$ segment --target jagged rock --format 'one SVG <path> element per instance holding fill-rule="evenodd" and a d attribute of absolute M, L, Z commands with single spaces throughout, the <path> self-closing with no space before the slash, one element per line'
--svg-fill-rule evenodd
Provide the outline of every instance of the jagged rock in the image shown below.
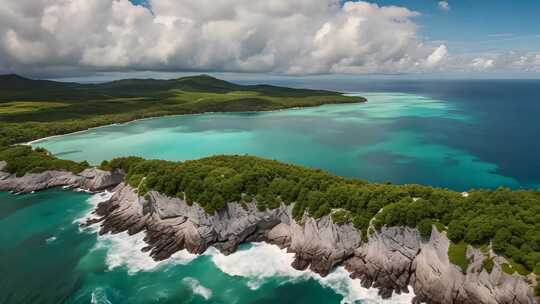
<path fill-rule="evenodd" d="M 101 170 L 96 168 L 90 168 L 86 169 L 77 175 L 77 176 L 81 177 L 80 182 L 77 186 L 81 188 L 90 190 L 91 191 L 97 191 L 113 187 L 119 184 L 123 181 L 124 174 L 120 171 L 114 171 L 110 172 Z"/>
<path fill-rule="evenodd" d="M 149 244 L 145 249 L 156 260 L 166 259 L 179 250 L 186 249 L 192 253 L 202 254 L 210 245 L 227 254 L 234 252 L 241 243 L 251 241 L 266 241 L 277 245 L 296 255 L 292 267 L 303 270 L 308 268 L 324 276 L 336 266 L 343 263 L 353 278 L 359 278 L 364 288 L 376 287 L 383 298 L 389 298 L 395 293 L 408 292 L 411 285 L 415 293 L 414 303 L 445 304 L 449 303 L 472 304 L 531 304 L 536 303 L 529 285 L 518 275 L 513 276 L 503 273 L 500 268 L 503 258 L 497 257 L 492 273 L 480 269 L 485 255 L 470 246 L 467 253 L 472 262 L 465 274 L 448 260 L 449 241 L 445 233 L 440 233 L 434 227 L 430 240 L 423 240 L 416 229 L 398 227 L 384 228 L 370 235 L 367 242 L 362 243 L 360 232 L 350 225 L 336 225 L 328 215 L 316 220 L 306 215 L 299 224 L 292 218 L 292 206 L 281 205 L 278 209 L 259 211 L 254 202 L 243 205 L 230 202 L 224 210 L 209 215 L 196 203 L 189 205 L 181 199 L 168 197 L 154 191 L 149 192 L 143 199 L 131 187 L 121 184 L 108 202 L 101 203 L 95 211 L 103 220 L 100 233 L 128 231 L 132 233 L 146 231 L 145 241 Z"/>
<path fill-rule="evenodd" d="M 421 241 L 418 233 L 415 229 L 394 227 L 388 228 L 383 227 L 380 233 L 376 233 L 369 236 L 369 241 L 355 251 L 354 257 L 346 261 L 345 266 L 351 273 L 352 277 L 360 279 L 364 287 L 375 287 L 379 288 L 379 293 L 383 298 L 391 296 L 393 292 L 399 293 L 406 292 L 412 275 L 414 272 L 414 266 L 413 262 L 416 256 L 420 251 L 420 245 Z"/>
<path fill-rule="evenodd" d="M 189 205 L 181 199 L 168 197 L 154 191 L 148 192 L 143 198 L 138 196 L 132 188 L 122 184 L 110 200 L 97 206 L 96 213 L 104 217 L 100 233 L 116 233 L 130 229 L 134 231 L 146 230 L 147 235 L 146 240 L 149 245 L 145 250 L 150 251 L 150 255 L 156 259 L 167 258 L 175 252 L 184 249 L 192 253 L 203 253 L 209 246 L 213 246 L 226 255 L 235 251 L 239 244 L 250 241 L 267 241 L 289 249 L 296 254 L 297 260 L 294 265 L 297 268 L 311 267 L 312 270 L 322 275 L 328 274 L 331 269 L 353 254 L 355 249 L 361 242 L 359 233 L 350 225 L 337 226 L 328 215 L 317 220 L 307 217 L 303 225 L 298 225 L 292 218 L 292 206 L 283 205 L 273 210 L 258 210 L 255 201 L 242 206 L 237 203 L 228 203 L 225 209 L 209 215 L 197 204 Z"/>
<path fill-rule="evenodd" d="M 3 171 L 8 163 L 0 162 L 0 191 L 10 191 L 18 193 L 30 193 L 28 192 L 43 190 L 48 188 L 57 187 L 81 188 L 93 192 L 98 191 L 112 187 L 122 182 L 124 174 L 119 171 L 110 172 L 92 168 L 87 169 L 78 174 L 65 171 L 46 171 L 39 173 L 28 173 L 21 177 Z"/>
<path fill-rule="evenodd" d="M 291 230 L 289 225 L 282 223 L 280 223 L 272 228 L 266 235 L 267 240 L 266 241 L 270 243 L 274 244 L 280 247 L 281 248 L 285 248 L 290 246 L 291 240 Z"/>
<path fill-rule="evenodd" d="M 351 225 L 344 225 L 340 226 L 333 223 L 330 216 L 325 216 L 319 219 L 314 219 L 308 216 L 304 217 L 302 226 L 292 220 L 292 214 L 289 214 L 291 226 L 291 243 L 288 251 L 296 253 L 295 268 L 300 269 L 305 268 L 306 263 L 311 264 L 310 269 L 324 276 L 328 274 L 337 264 L 342 262 L 347 258 L 353 255 L 354 251 L 361 243 L 361 234 Z"/>
<path fill-rule="evenodd" d="M 85 170 L 79 174 L 61 171 L 49 171 L 17 177 L 4 171 L 7 163 L 0 160 L 0 190 L 5 190 L 24 193 L 59 186 L 97 191 L 116 186 L 113 196 L 107 201 L 99 204 L 93 213 L 99 218 L 90 218 L 83 226 L 101 223 L 99 234 L 127 232 L 132 235 L 144 231 L 148 246 L 144 248 L 156 261 L 166 259 L 176 252 L 185 249 L 192 253 L 201 254 L 211 245 L 226 254 L 234 252 L 240 243 L 252 241 L 264 241 L 275 244 L 296 255 L 292 266 L 297 269 L 310 269 L 324 276 L 337 265 L 343 264 L 351 274 L 351 278 L 359 278 L 363 287 L 376 287 L 383 298 L 389 298 L 395 293 L 408 292 L 408 286 L 412 287 L 415 293 L 414 303 L 445 304 L 532 304 L 537 303 L 532 294 L 532 289 L 522 276 L 505 274 L 501 269 L 504 258 L 495 256 L 493 270 L 489 273 L 482 269 L 483 254 L 478 250 L 469 246 L 467 254 L 471 262 L 465 274 L 448 260 L 449 241 L 445 233 L 440 233 L 434 228 L 429 241 L 422 240 L 416 229 L 397 227 L 383 228 L 369 236 L 367 242 L 362 243 L 360 232 L 350 225 L 336 225 L 328 215 L 318 219 L 305 216 L 299 224 L 292 218 L 292 206 L 281 205 L 278 209 L 259 211 L 254 202 L 243 205 L 229 202 L 224 210 L 209 215 L 197 204 L 189 205 L 181 199 L 167 197 L 153 190 L 141 198 L 133 188 L 122 183 L 123 173 L 119 171 L 107 172 L 94 168 Z"/>
<path fill-rule="evenodd" d="M 4 171 L 4 170 L 7 166 L 7 162 L 5 161 L 0 161 L 0 171 Z"/>
<path fill-rule="evenodd" d="M 477 303 L 496 304 L 507 303 L 532 304 L 536 303 L 529 286 L 520 276 L 504 274 L 501 269 L 502 258 L 497 259 L 491 273 L 481 269 L 484 256 L 479 250 L 469 246 L 467 256 L 471 262 L 465 274 L 456 266 L 450 263 L 447 252 L 450 243 L 445 234 L 433 229 L 430 241 L 423 245 L 421 253 L 416 257 L 415 262 L 416 271 L 415 280 L 412 284 L 416 292 L 417 297 L 428 303 L 454 303 L 473 304 Z"/>
<path fill-rule="evenodd" d="M 480 303 L 487 304 L 509 304 L 513 303 L 528 304 L 536 303 L 530 287 L 521 277 L 508 275 L 502 272 L 497 261 L 491 273 L 481 269 L 482 262 L 486 257 L 478 250 L 469 246 L 467 254 L 471 262 L 466 273 L 450 262 L 448 256 L 448 247 L 450 243 L 445 233 L 440 233 L 434 228 L 429 241 L 423 242 L 415 229 L 394 227 L 383 229 L 369 237 L 369 241 L 356 250 L 355 256 L 345 262 L 346 269 L 350 271 L 353 278 L 359 278 L 364 287 L 374 287 L 379 288 L 379 294 L 383 297 L 389 297 L 393 292 L 406 292 L 409 285 L 413 287 L 415 294 L 414 303 L 430 303 L 434 304 L 445 303 L 474 304 Z"/>

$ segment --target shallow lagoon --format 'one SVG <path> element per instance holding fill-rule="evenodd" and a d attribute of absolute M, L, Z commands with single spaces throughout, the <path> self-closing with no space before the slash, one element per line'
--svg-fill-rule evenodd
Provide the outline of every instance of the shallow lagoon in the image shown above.
<path fill-rule="evenodd" d="M 516 188 L 524 184 L 518 182 L 516 178 L 499 173 L 497 165 L 483 160 L 461 148 L 454 147 L 449 143 L 456 140 L 447 134 L 457 134 L 456 129 L 474 129 L 476 124 L 482 123 L 475 113 L 468 112 L 452 101 L 435 99 L 414 94 L 396 93 L 357 93 L 368 98 L 369 102 L 363 104 L 329 105 L 319 107 L 260 113 L 213 113 L 197 115 L 173 116 L 142 120 L 120 125 L 107 126 L 35 142 L 34 146 L 43 146 L 60 157 L 75 160 L 86 160 L 97 165 L 103 160 L 121 156 L 133 155 L 149 158 L 176 160 L 194 159 L 215 154 L 249 154 L 326 170 L 342 176 L 356 177 L 375 182 L 410 183 L 421 183 L 461 190 L 473 188 L 505 186 Z"/>

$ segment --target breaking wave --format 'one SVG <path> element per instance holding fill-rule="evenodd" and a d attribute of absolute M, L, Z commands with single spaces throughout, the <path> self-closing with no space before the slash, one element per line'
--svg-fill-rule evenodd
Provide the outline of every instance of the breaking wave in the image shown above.
<path fill-rule="evenodd" d="M 211 256 L 213 262 L 221 271 L 230 275 L 244 277 L 248 279 L 248 287 L 252 289 L 257 289 L 263 285 L 267 279 L 274 277 L 280 277 L 285 279 L 285 282 L 292 282 L 311 279 L 317 280 L 321 285 L 332 289 L 337 293 L 343 296 L 342 304 L 358 302 L 368 304 L 384 303 L 385 304 L 395 304 L 410 303 L 414 295 L 411 291 L 409 294 L 394 295 L 391 299 L 384 300 L 378 295 L 377 290 L 373 288 L 367 289 L 362 287 L 359 280 L 350 278 L 348 272 L 342 267 L 338 267 L 326 277 L 322 277 L 311 271 L 300 271 L 291 267 L 294 258 L 294 254 L 286 252 L 276 246 L 264 243 L 253 243 L 250 249 L 240 250 L 230 255 L 226 256 L 220 253 L 215 249 L 210 249 L 207 254 Z"/>

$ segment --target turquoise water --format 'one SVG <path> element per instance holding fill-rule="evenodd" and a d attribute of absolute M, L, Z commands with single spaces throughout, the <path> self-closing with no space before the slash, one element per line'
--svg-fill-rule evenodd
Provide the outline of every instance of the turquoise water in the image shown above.
<path fill-rule="evenodd" d="M 450 101 L 435 99 L 414 94 L 394 93 L 360 93 L 370 101 L 364 104 L 333 105 L 311 108 L 262 113 L 221 113 L 166 117 L 136 121 L 127 124 L 108 126 L 36 142 L 33 146 L 43 146 L 60 157 L 79 161 L 85 160 L 98 165 L 102 160 L 129 155 L 172 160 L 194 159 L 215 154 L 250 154 L 327 170 L 339 175 L 357 177 L 375 182 L 418 183 L 464 190 L 472 188 L 506 186 L 515 188 L 521 185 L 514 177 L 498 173 L 498 165 L 480 159 L 466 150 L 454 147 L 448 143 L 452 138 L 446 138 L 443 132 L 434 138 L 430 133 L 442 128 L 465 126 L 473 126 L 482 122 L 475 113 L 469 113 Z"/>
<path fill-rule="evenodd" d="M 377 182 L 420 183 L 462 190 L 481 187 L 536 187 L 540 184 L 538 155 L 540 146 L 534 139 L 540 130 L 536 122 L 540 111 L 537 93 L 538 83 L 503 82 L 491 83 L 420 82 L 391 84 L 410 93 L 361 93 L 369 99 L 367 104 L 337 105 L 263 113 L 222 113 L 158 118 L 99 128 L 36 142 L 33 146 L 43 146 L 62 158 L 91 161 L 95 165 L 105 159 L 129 155 L 176 160 L 194 159 L 215 154 L 250 154 L 324 169 L 340 175 L 357 177 Z M 224 256 L 213 250 L 199 257 L 181 251 L 168 261 L 157 263 L 141 252 L 143 235 L 96 236 L 95 227 L 80 231 L 78 224 L 98 202 L 111 194 L 90 195 L 56 189 L 25 195 L 0 194 L 0 303 L 348 303 L 410 303 L 411 295 L 398 296 L 389 301 L 382 301 L 373 289 L 365 290 L 340 267 L 324 279 L 310 272 L 299 272 L 290 267 L 292 256 L 274 246 L 256 243 L 244 246 L 235 254 Z"/>
<path fill-rule="evenodd" d="M 310 272 L 297 271 L 291 268 L 292 256 L 274 246 L 258 243 L 244 246 L 235 254 L 225 257 L 212 248 L 207 254 L 198 257 L 185 252 L 179 252 L 166 262 L 155 262 L 140 250 L 144 245 L 141 234 L 128 238 L 127 234 L 97 236 L 95 226 L 81 231 L 77 225 L 99 201 L 106 198 L 107 194 L 90 195 L 85 193 L 70 192 L 57 189 L 17 196 L 0 192 L 0 257 L 0 303 L 342 303 L 355 301 L 359 303 L 381 303 L 375 291 L 361 288 L 359 282 L 349 279 L 345 270 L 340 268 L 324 279 Z M 411 295 L 399 297 L 384 303 L 407 303 Z"/>

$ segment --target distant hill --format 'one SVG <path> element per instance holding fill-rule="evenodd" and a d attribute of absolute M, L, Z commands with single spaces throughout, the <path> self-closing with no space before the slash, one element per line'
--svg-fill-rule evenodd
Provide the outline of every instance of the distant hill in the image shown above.
<path fill-rule="evenodd" d="M 68 133 L 107 124 L 126 122 L 134 119 L 167 115 L 212 112 L 264 111 L 297 107 L 306 107 L 337 103 L 354 103 L 367 101 L 364 98 L 345 96 L 338 92 L 319 90 L 297 89 L 266 85 L 239 85 L 206 75 L 191 76 L 167 80 L 145 79 L 127 79 L 95 84 L 86 84 L 30 79 L 16 75 L 0 75 L 0 145 L 23 142 L 52 135 Z"/>
<path fill-rule="evenodd" d="M 122 97 L 161 96 L 172 90 L 177 90 L 194 92 L 225 93 L 236 91 L 251 91 L 270 96 L 295 96 L 299 97 L 328 95 L 341 95 L 335 92 L 319 90 L 296 89 L 266 85 L 239 85 L 206 75 L 191 76 L 168 80 L 146 79 L 127 79 L 95 84 L 82 84 L 70 82 L 60 82 L 45 80 L 35 80 L 11 74 L 9 75 L 0 75 L 0 102 L 21 99 L 29 100 L 70 101 Z"/>

